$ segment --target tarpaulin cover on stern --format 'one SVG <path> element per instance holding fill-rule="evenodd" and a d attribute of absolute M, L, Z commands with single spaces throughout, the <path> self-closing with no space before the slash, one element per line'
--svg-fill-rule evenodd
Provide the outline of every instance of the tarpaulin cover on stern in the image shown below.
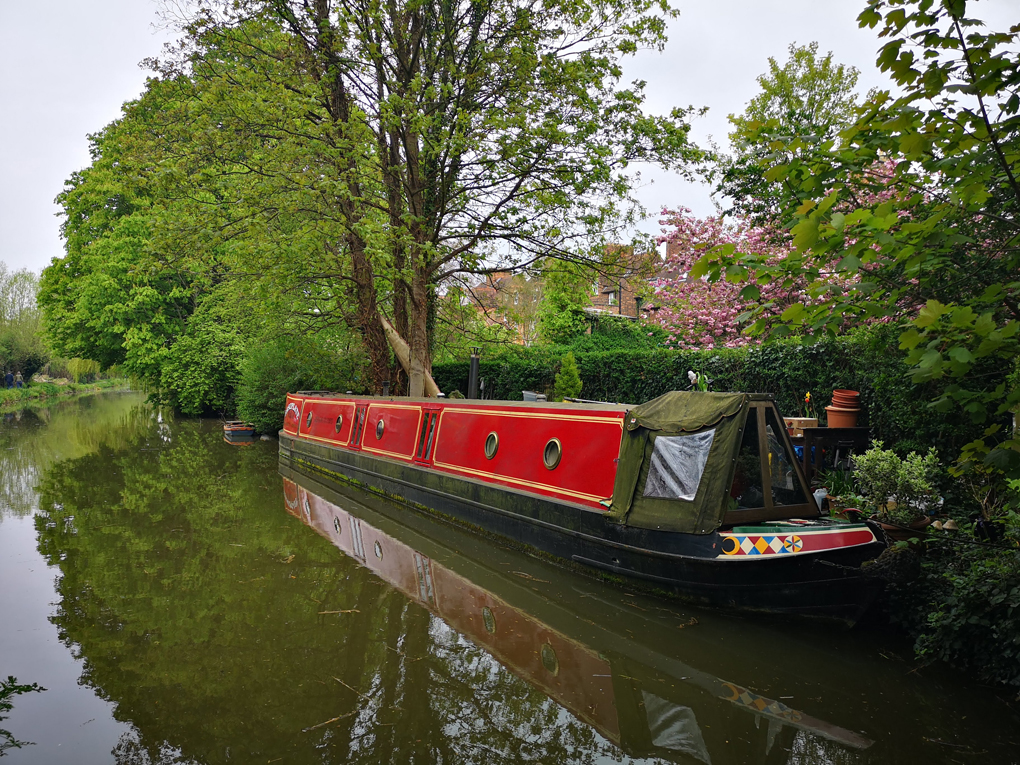
<path fill-rule="evenodd" d="M 728 508 L 729 491 L 733 478 L 734 463 L 748 409 L 748 395 L 741 393 L 670 392 L 627 412 L 619 463 L 609 515 L 615 521 L 634 527 L 705 535 L 718 528 Z"/>

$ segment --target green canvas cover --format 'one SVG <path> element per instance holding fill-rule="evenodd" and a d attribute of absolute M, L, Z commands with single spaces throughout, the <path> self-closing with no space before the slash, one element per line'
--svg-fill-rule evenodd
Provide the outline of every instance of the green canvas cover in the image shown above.
<path fill-rule="evenodd" d="M 718 528 L 727 510 L 729 491 L 733 479 L 734 463 L 749 405 L 748 395 L 741 393 L 671 392 L 630 410 L 626 416 L 618 468 L 609 515 L 614 521 L 635 527 L 706 535 Z M 656 454 L 657 439 L 664 441 Z M 689 492 L 689 498 L 672 496 Z M 656 474 L 649 484 L 649 472 Z"/>

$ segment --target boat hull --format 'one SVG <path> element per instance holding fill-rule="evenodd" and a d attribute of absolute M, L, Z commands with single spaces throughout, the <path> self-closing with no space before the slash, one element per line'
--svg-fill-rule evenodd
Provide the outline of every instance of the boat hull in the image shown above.
<path fill-rule="evenodd" d="M 886 545 L 868 531 L 867 541 L 808 554 L 730 555 L 738 540 L 763 538 L 724 531 L 699 535 L 642 529 L 612 522 L 602 511 L 472 479 L 441 473 L 428 468 L 308 440 L 280 432 L 280 461 L 291 468 L 309 470 L 402 500 L 413 507 L 468 526 L 608 578 L 625 581 L 662 594 L 705 605 L 788 616 L 812 617 L 854 624 L 882 588 L 881 582 L 863 575 L 860 564 L 877 556 Z M 809 538 L 806 532 L 792 539 Z"/>

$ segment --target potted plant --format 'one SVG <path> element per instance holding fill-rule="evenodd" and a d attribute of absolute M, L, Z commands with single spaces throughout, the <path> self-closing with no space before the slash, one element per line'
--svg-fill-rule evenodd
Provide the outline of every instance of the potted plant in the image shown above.
<path fill-rule="evenodd" d="M 832 468 L 818 473 L 812 484 L 823 488 L 826 492 L 825 499 L 827 500 L 830 513 L 835 516 L 842 516 L 845 508 L 856 510 L 860 505 L 860 501 L 855 494 L 855 486 L 852 473 L 848 470 L 840 468 Z"/>
<path fill-rule="evenodd" d="M 929 514 L 939 503 L 937 484 L 941 469 L 936 450 L 932 447 L 924 456 L 911 452 L 902 460 L 894 451 L 883 449 L 883 443 L 879 441 L 871 448 L 854 459 L 855 477 L 864 505 L 861 509 L 871 514 L 883 527 L 891 538 L 899 540 L 910 539 L 914 532 L 922 531 L 931 521 Z"/>

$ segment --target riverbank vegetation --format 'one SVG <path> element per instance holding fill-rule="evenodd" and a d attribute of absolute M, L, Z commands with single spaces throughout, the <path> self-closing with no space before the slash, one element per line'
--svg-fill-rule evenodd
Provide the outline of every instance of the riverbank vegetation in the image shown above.
<path fill-rule="evenodd" d="M 36 382 L 22 388 L 0 389 L 0 407 L 13 407 L 41 400 L 121 388 L 129 388 L 130 382 L 125 378 L 111 377 L 90 382 L 77 383 L 73 382 L 63 382 L 59 384 L 52 382 Z"/>

